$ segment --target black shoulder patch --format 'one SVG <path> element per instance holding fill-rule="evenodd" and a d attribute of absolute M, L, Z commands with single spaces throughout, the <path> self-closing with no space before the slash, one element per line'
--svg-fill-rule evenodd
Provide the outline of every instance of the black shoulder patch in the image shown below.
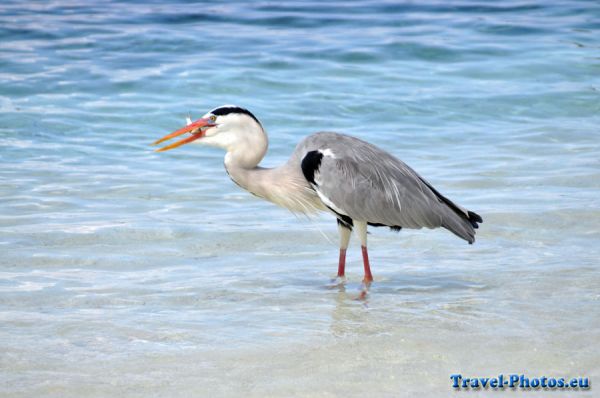
<path fill-rule="evenodd" d="M 218 116 L 222 116 L 227 115 L 233 113 L 245 114 L 249 116 L 254 119 L 257 123 L 261 124 L 259 120 L 249 111 L 247 109 L 235 106 L 225 106 L 214 109 L 211 113 L 211 114 Z"/>
<path fill-rule="evenodd" d="M 315 185 L 316 185 L 314 178 L 315 173 L 318 172 L 321 162 L 323 155 L 321 152 L 314 150 L 316 151 L 311 151 L 306 154 L 302 160 L 301 164 L 301 168 L 306 180 Z"/>

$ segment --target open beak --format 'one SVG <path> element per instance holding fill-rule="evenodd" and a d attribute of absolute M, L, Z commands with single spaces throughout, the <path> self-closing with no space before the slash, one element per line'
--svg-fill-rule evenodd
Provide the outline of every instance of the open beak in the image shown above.
<path fill-rule="evenodd" d="M 207 128 L 216 126 L 217 125 L 208 119 L 200 119 L 191 123 L 184 127 L 173 132 L 154 142 L 153 145 L 157 145 L 163 142 L 187 133 L 191 134 L 190 136 L 166 146 L 155 150 L 157 152 L 167 151 L 191 142 L 203 137 Z"/>

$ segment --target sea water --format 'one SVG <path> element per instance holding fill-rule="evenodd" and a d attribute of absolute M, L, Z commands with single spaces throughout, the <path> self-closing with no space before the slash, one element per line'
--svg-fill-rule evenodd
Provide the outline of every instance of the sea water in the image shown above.
<path fill-rule="evenodd" d="M 447 396 L 453 392 L 451 374 L 486 378 L 514 372 L 532 377 L 589 377 L 593 385 L 600 377 L 600 4 L 594 1 L 423 1 L 153 2 L 67 1 L 3 1 L 0 7 L 0 394 L 4 397 L 224 397 Z M 275 166 L 285 161 L 299 140 L 317 130 L 345 132 L 381 146 L 409 164 L 447 196 L 485 219 L 472 246 L 444 230 L 372 230 L 368 240 L 375 281 L 366 300 L 357 300 L 363 271 L 358 242 L 354 237 L 349 248 L 346 287 L 327 286 L 337 267 L 338 240 L 335 220 L 329 214 L 311 220 L 293 215 L 242 191 L 226 177 L 220 150 L 191 145 L 157 155 L 149 143 L 219 105 L 232 103 L 252 110 L 270 134 L 270 151 L 262 165 Z M 580 397 L 593 396 L 593 388 L 570 393 Z"/>

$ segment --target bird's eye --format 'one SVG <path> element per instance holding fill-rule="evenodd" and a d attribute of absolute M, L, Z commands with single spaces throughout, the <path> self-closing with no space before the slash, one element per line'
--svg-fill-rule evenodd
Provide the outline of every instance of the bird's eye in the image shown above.
<path fill-rule="evenodd" d="M 211 115 L 209 118 L 211 122 L 215 122 L 217 117 L 215 115 Z"/>

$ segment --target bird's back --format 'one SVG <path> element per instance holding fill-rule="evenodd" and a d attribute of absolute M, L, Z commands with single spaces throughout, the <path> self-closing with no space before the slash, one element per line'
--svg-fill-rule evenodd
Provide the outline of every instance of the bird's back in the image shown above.
<path fill-rule="evenodd" d="M 365 221 L 375 225 L 384 225 L 397 228 L 428 228 L 445 227 L 470 243 L 474 242 L 475 229 L 482 220 L 480 216 L 457 205 L 442 195 L 429 183 L 411 168 L 403 162 L 387 152 L 365 141 L 346 135 L 328 132 L 320 132 L 308 136 L 298 144 L 290 160 L 302 169 L 305 177 L 311 184 L 325 205 L 340 216 L 348 217 L 354 220 Z"/>

